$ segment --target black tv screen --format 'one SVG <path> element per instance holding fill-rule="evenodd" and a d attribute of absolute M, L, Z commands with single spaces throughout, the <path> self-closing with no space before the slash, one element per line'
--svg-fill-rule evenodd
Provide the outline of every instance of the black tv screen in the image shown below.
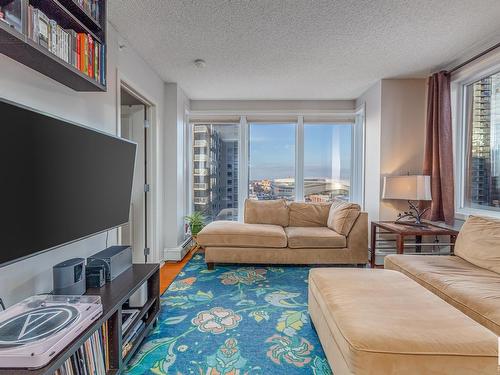
<path fill-rule="evenodd" d="M 52 117 L 0 100 L 0 123 L 1 131 L 0 162 L 1 184 L 0 193 L 0 266 L 115 227 L 128 222 L 136 148 L 134 143 Z"/>

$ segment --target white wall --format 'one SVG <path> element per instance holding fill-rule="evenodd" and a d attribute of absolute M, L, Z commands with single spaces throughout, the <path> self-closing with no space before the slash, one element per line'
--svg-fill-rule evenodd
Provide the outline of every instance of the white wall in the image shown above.
<path fill-rule="evenodd" d="M 365 188 L 365 205 L 370 221 L 377 220 L 394 220 L 398 212 L 408 207 L 404 202 L 381 200 L 383 176 L 387 175 L 418 174 L 422 172 L 425 135 L 426 107 L 426 96 L 427 88 L 426 79 L 385 79 L 379 81 L 363 94 L 356 102 L 357 107 L 364 105 L 366 121 L 366 137 Z"/>
<path fill-rule="evenodd" d="M 164 86 L 162 81 L 129 46 L 120 50 L 117 45 L 127 43 L 119 39 L 118 34 L 112 26 L 108 24 L 108 91 L 103 93 L 78 93 L 0 54 L 0 97 L 91 127 L 115 134 L 117 130 L 117 72 L 135 88 L 144 93 L 155 102 L 158 115 L 160 130 L 162 126 L 164 99 Z M 71 257 L 86 257 L 104 248 L 106 234 L 101 234 L 73 244 L 0 268 L 0 295 L 8 306 L 34 294 L 49 292 L 52 286 L 52 266 Z M 116 231 L 111 231 L 109 237 L 109 244 L 116 242 Z M 2 247 L 0 251 L 10 251 Z M 159 170 L 164 168 L 160 165 Z"/>
<path fill-rule="evenodd" d="M 165 83 L 165 117 L 164 150 L 165 170 L 164 189 L 163 196 L 165 209 L 163 238 L 165 248 L 175 248 L 183 242 L 184 238 L 184 219 L 187 195 L 185 185 L 186 180 L 185 167 L 185 130 L 187 119 L 187 113 L 189 109 L 189 100 L 179 86 L 175 83 Z"/>
<path fill-rule="evenodd" d="M 380 154 L 381 146 L 380 142 L 381 134 L 381 119 L 382 87 L 381 81 L 378 81 L 359 98 L 356 101 L 356 107 L 365 106 L 365 137 L 366 141 L 365 148 L 365 209 L 369 217 L 369 221 L 374 221 L 379 219 L 380 186 Z"/>
<path fill-rule="evenodd" d="M 283 113 L 290 112 L 322 112 L 350 110 L 355 110 L 355 100 L 190 100 L 190 108 L 192 112 L 201 111 L 205 111 L 214 113 L 221 112 L 229 112 L 241 114 L 247 112 L 269 112 L 282 111 Z"/>
<path fill-rule="evenodd" d="M 422 174 L 425 139 L 425 135 L 427 88 L 427 79 L 384 79 L 382 83 L 381 146 L 380 171 L 381 177 L 380 185 L 382 190 L 384 176 L 412 174 Z M 381 200 L 380 213 L 380 220 L 394 220 L 399 212 L 408 209 L 408 205 L 406 201 Z"/>

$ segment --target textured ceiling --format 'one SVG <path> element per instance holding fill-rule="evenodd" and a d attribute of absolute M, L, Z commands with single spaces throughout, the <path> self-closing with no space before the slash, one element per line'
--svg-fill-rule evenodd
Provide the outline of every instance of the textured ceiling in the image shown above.
<path fill-rule="evenodd" d="M 405 77 L 424 77 L 431 71 L 453 61 L 472 49 L 500 35 L 500 0 L 269 0 L 109 0 L 109 19 L 120 33 L 166 81 L 177 82 L 191 99 L 348 99 L 357 97 L 374 82 L 382 78 Z M 207 68 L 197 69 L 192 62 L 197 58 L 206 59 Z"/>

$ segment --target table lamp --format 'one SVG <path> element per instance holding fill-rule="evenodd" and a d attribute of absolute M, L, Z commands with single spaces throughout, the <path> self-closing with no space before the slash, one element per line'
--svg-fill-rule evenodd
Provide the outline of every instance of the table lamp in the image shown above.
<path fill-rule="evenodd" d="M 396 222 L 421 226 L 423 226 L 422 221 L 422 217 L 428 208 L 421 210 L 417 207 L 418 201 L 432 201 L 430 181 L 430 176 L 420 175 L 409 175 L 407 176 L 388 176 L 384 177 L 383 195 L 382 196 L 383 199 L 388 199 L 407 200 L 410 208 L 408 212 L 399 213 Z M 415 222 L 404 222 L 403 219 L 413 219 Z"/>

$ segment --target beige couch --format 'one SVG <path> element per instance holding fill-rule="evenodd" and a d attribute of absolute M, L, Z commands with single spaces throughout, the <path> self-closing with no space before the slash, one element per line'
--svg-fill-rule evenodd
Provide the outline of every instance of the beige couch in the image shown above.
<path fill-rule="evenodd" d="M 500 336 L 500 220 L 471 216 L 462 227 L 457 239 L 453 256 L 388 255 L 385 259 L 385 268 L 402 272 L 470 317 Z"/>
<path fill-rule="evenodd" d="M 302 264 L 334 264 L 365 265 L 368 260 L 368 231 L 367 214 L 360 211 L 359 205 L 337 201 L 332 204 L 288 203 L 284 200 L 264 201 L 246 200 L 245 205 L 244 223 L 225 221 L 210 222 L 197 236 L 197 241 L 205 250 L 205 259 L 209 268 L 213 268 L 215 263 Z"/>
<path fill-rule="evenodd" d="M 496 335 L 411 279 L 397 271 L 376 269 L 314 268 L 309 273 L 308 310 L 334 375 L 488 375 L 497 373 L 498 353 L 498 344 Z"/>
<path fill-rule="evenodd" d="M 429 374 L 470 375 L 499 373 L 498 360 L 498 337 L 500 333 L 500 221 L 478 217 L 470 217 L 462 228 L 457 239 L 454 256 L 390 255 L 385 258 L 385 270 L 325 269 L 312 269 L 309 274 L 309 312 L 328 360 L 335 374 L 399 374 L 412 375 Z"/>

